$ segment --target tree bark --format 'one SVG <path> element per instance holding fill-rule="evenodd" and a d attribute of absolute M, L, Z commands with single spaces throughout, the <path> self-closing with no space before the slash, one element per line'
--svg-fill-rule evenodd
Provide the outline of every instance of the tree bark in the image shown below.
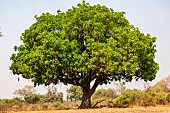
<path fill-rule="evenodd" d="M 81 87 L 82 89 L 83 94 L 82 99 L 81 106 L 80 104 L 79 109 L 85 109 L 92 108 L 91 103 L 91 97 L 94 92 L 99 84 L 101 79 L 99 78 L 98 77 L 95 81 L 95 82 L 92 88 L 90 88 L 90 82 L 86 82 L 86 84 L 85 84 Z"/>
<path fill-rule="evenodd" d="M 91 108 L 91 97 L 92 95 L 90 89 L 90 83 L 82 87 L 82 91 L 83 93 L 81 105 L 80 104 L 79 109 L 84 109 Z"/>
<path fill-rule="evenodd" d="M 91 98 L 90 89 L 87 90 L 86 88 L 82 88 L 83 90 L 83 95 L 81 105 L 80 104 L 79 109 L 84 109 L 91 108 Z"/>

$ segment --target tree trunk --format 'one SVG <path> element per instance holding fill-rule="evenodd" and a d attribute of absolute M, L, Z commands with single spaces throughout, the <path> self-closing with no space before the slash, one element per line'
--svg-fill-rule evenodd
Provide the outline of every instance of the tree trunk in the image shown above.
<path fill-rule="evenodd" d="M 90 83 L 88 83 L 82 87 L 82 91 L 83 93 L 81 105 L 80 104 L 79 109 L 84 109 L 91 108 L 91 96 L 92 96 L 90 87 Z"/>
<path fill-rule="evenodd" d="M 87 109 L 92 107 L 91 104 L 91 97 L 94 92 L 99 84 L 100 82 L 100 78 L 96 79 L 94 84 L 92 88 L 90 88 L 90 82 L 83 85 L 82 90 L 83 93 L 81 105 L 80 104 L 79 109 Z"/>

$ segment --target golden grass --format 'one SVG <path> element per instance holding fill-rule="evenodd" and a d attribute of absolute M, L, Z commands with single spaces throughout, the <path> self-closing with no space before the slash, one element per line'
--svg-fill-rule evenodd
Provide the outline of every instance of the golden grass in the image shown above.
<path fill-rule="evenodd" d="M 143 108 L 145 107 L 128 108 L 108 108 L 92 109 L 85 109 L 81 110 L 77 109 L 73 110 L 61 110 L 45 111 L 29 111 L 15 112 L 12 113 L 170 113 L 170 106 L 168 107 L 149 107 Z"/>

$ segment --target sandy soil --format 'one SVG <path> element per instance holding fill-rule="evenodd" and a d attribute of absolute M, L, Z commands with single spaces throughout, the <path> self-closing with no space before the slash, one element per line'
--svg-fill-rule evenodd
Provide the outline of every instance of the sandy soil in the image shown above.
<path fill-rule="evenodd" d="M 168 107 L 150 107 L 144 108 L 140 107 L 132 108 L 103 108 L 97 109 L 93 109 L 77 110 L 79 109 L 73 110 L 63 110 L 47 111 L 29 111 L 15 112 L 12 113 L 170 113 L 170 106 Z"/>

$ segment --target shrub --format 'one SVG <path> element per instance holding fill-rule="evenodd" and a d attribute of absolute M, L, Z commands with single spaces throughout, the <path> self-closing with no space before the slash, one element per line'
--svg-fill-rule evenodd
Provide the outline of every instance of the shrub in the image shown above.
<path fill-rule="evenodd" d="M 102 89 L 96 90 L 93 96 L 92 97 L 93 100 L 97 99 L 106 98 L 115 98 L 116 96 L 116 91 L 114 89 L 108 88 L 110 89 Z"/>
<path fill-rule="evenodd" d="M 135 106 L 133 105 L 138 106 L 155 106 L 157 104 L 164 104 L 165 102 L 165 95 L 161 94 L 157 94 L 157 93 L 153 91 L 149 91 L 148 93 L 148 91 L 134 90 L 127 90 L 117 97 L 114 104 L 116 105 L 114 106 L 121 107 Z"/>
<path fill-rule="evenodd" d="M 25 96 L 24 100 L 25 98 L 25 102 L 29 103 L 30 104 L 34 104 L 38 102 L 39 100 L 40 102 L 40 96 L 38 95 L 33 95 L 29 96 Z"/>
<path fill-rule="evenodd" d="M 4 99 L 0 99 L 0 109 L 1 111 L 7 109 L 7 105 L 4 101 Z"/>
<path fill-rule="evenodd" d="M 54 102 L 53 104 L 56 108 L 60 106 L 62 103 L 59 101 Z"/>
<path fill-rule="evenodd" d="M 127 91 L 125 92 L 124 92 L 116 98 L 116 103 L 115 103 L 117 107 L 125 107 L 129 106 L 132 102 L 133 100 L 132 95 L 129 95 L 131 94 Z"/>
<path fill-rule="evenodd" d="M 41 106 L 43 110 L 47 110 L 48 108 L 48 103 L 43 103 Z"/>
<path fill-rule="evenodd" d="M 165 92 L 160 92 L 149 90 L 151 91 L 145 91 L 145 94 L 143 99 L 144 101 L 144 105 L 142 106 L 151 106 L 162 105 L 163 103 L 163 105 L 167 103 L 166 101 L 166 97 L 167 93 Z"/>
<path fill-rule="evenodd" d="M 170 92 L 168 95 L 167 93 L 166 99 L 167 103 L 170 103 Z"/>
<path fill-rule="evenodd" d="M 161 92 L 159 92 L 159 94 L 158 92 L 156 96 L 157 100 L 157 104 L 165 105 L 167 103 L 166 96 L 167 98 L 167 93 Z"/>
<path fill-rule="evenodd" d="M 25 101 L 20 98 L 16 97 L 10 100 L 10 102 L 11 104 L 16 105 L 17 104 L 18 105 L 23 103 Z"/>
<path fill-rule="evenodd" d="M 142 100 L 141 106 L 155 106 L 156 105 L 155 94 L 154 92 L 144 92 L 144 94 Z"/>

